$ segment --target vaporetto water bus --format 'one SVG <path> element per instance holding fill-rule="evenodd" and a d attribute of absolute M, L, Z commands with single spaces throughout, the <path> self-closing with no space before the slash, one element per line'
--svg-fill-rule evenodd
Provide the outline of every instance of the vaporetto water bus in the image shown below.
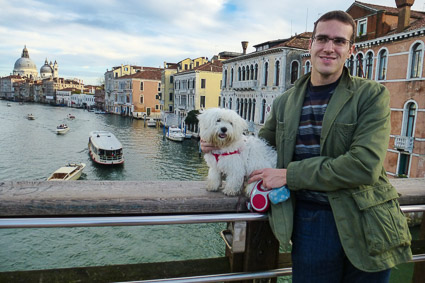
<path fill-rule="evenodd" d="M 99 164 L 109 165 L 113 165 L 122 164 L 124 161 L 123 154 L 122 145 L 118 139 L 111 133 L 107 131 L 92 131 L 90 133 L 88 145 L 89 151 L 90 156 L 93 161 Z"/>

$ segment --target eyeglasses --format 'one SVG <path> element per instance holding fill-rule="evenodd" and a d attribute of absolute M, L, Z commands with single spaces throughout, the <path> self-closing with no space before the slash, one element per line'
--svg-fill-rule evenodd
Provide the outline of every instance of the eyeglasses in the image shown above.
<path fill-rule="evenodd" d="M 344 38 L 336 37 L 338 38 L 331 38 L 325 35 L 319 35 L 311 38 L 319 45 L 323 45 L 327 44 L 330 40 L 333 41 L 334 46 L 339 47 L 343 47 L 347 45 L 347 43 L 353 43 L 349 40 Z"/>

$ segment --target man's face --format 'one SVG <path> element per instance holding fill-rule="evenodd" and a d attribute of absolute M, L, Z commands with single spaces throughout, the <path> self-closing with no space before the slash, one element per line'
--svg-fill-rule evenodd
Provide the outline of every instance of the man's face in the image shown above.
<path fill-rule="evenodd" d="M 335 82 L 340 76 L 346 60 L 350 56 L 353 51 L 354 47 L 349 41 L 353 32 L 352 26 L 336 20 L 330 20 L 328 21 L 322 21 L 317 24 L 314 39 L 310 41 L 310 50 L 312 65 L 312 70 L 311 81 L 313 85 L 322 85 Z M 333 40 L 329 40 L 325 43 L 326 37 L 331 39 L 340 39 L 338 45 Z M 345 44 L 341 44 L 341 38 L 346 40 Z"/>

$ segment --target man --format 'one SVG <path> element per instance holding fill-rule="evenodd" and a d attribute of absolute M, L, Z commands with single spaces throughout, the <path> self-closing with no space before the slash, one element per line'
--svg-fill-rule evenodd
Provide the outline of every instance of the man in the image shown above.
<path fill-rule="evenodd" d="M 263 179 L 263 186 L 270 189 L 287 185 L 291 192 L 291 200 L 272 206 L 270 214 L 270 225 L 282 245 L 287 246 L 292 238 L 293 282 L 389 282 L 391 267 L 411 259 L 410 243 L 411 239 L 406 220 L 399 207 L 397 200 L 398 195 L 387 179 L 383 165 L 389 140 L 390 124 L 389 93 L 385 87 L 373 81 L 350 76 L 344 64 L 354 50 L 354 38 L 355 24 L 351 16 L 342 11 L 332 11 L 321 16 L 315 24 L 310 45 L 312 71 L 299 79 L 292 88 L 274 100 L 271 112 L 259 135 L 275 147 L 278 153 L 278 168 L 267 168 L 255 171 L 250 176 L 249 183 Z M 211 150 L 211 145 L 201 142 L 203 152 Z"/>
<path fill-rule="evenodd" d="M 312 71 L 299 79 L 292 88 L 274 100 L 271 113 L 259 134 L 278 150 L 278 169 L 267 168 L 253 172 L 250 177 L 249 183 L 262 179 L 266 188 L 275 188 L 287 185 L 291 191 L 291 201 L 271 206 L 270 223 L 276 236 L 283 245 L 287 244 L 292 235 L 293 282 L 388 282 L 392 267 L 411 258 L 410 244 L 411 238 L 405 217 L 401 212 L 397 200 L 398 194 L 387 179 L 383 165 L 389 139 L 390 125 L 389 93 L 385 87 L 375 82 L 350 76 L 344 64 L 354 50 L 354 38 L 355 24 L 351 16 L 342 11 L 332 11 L 321 16 L 315 24 L 309 48 L 311 56 Z"/>

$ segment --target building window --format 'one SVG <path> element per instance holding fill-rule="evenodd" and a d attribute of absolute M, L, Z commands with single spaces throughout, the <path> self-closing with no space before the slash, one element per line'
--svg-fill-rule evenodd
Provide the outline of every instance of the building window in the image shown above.
<path fill-rule="evenodd" d="M 260 123 L 263 124 L 264 124 L 265 120 L 266 103 L 266 102 L 265 98 L 264 100 L 263 98 L 261 106 L 261 111 L 260 116 L 261 114 Z"/>
<path fill-rule="evenodd" d="M 250 73 L 249 66 L 246 66 L 246 80 L 249 80 L 250 79 L 249 75 Z"/>
<path fill-rule="evenodd" d="M 420 43 L 416 43 L 413 47 L 411 51 L 411 56 L 410 65 L 411 63 L 410 70 L 410 78 L 419 78 L 421 75 L 422 66 L 423 54 L 423 45 Z"/>
<path fill-rule="evenodd" d="M 188 70 L 188 65 L 186 63 L 184 66 L 184 70 Z"/>
<path fill-rule="evenodd" d="M 352 54 L 346 61 L 346 66 L 349 70 L 349 72 L 352 76 L 353 75 L 354 67 L 354 57 Z"/>
<path fill-rule="evenodd" d="M 224 73 L 223 87 L 226 87 L 227 85 L 227 70 L 225 70 Z"/>
<path fill-rule="evenodd" d="M 144 102 L 144 98 L 142 94 L 140 97 L 140 103 L 143 104 Z"/>
<path fill-rule="evenodd" d="M 299 66 L 297 61 L 293 61 L 291 64 L 291 84 L 294 84 L 295 82 L 298 78 L 298 66 Z"/>
<path fill-rule="evenodd" d="M 206 79 L 201 79 L 201 88 L 205 89 L 206 87 Z"/>
<path fill-rule="evenodd" d="M 311 70 L 311 65 L 310 61 L 306 61 L 304 70 L 304 74 L 306 74 L 310 72 Z"/>
<path fill-rule="evenodd" d="M 229 109 L 232 109 L 232 98 L 229 98 Z"/>
<path fill-rule="evenodd" d="M 251 76 L 250 79 L 253 80 L 254 80 L 254 67 L 252 64 L 250 67 L 250 72 Z"/>
<path fill-rule="evenodd" d="M 161 83 L 158 83 L 158 91 L 161 91 Z"/>
<path fill-rule="evenodd" d="M 367 19 L 360 19 L 359 21 L 358 19 L 357 26 L 357 36 L 362 36 L 366 35 L 367 31 Z"/>
<path fill-rule="evenodd" d="M 225 108 L 226 108 L 226 100 L 223 96 L 222 101 L 222 107 Z M 221 98 L 220 96 L 219 99 Z"/>
<path fill-rule="evenodd" d="M 200 96 L 200 108 L 205 108 L 205 96 Z"/>
<path fill-rule="evenodd" d="M 406 136 L 410 137 L 414 136 L 415 121 L 416 113 L 416 104 L 417 103 L 411 102 L 407 104 L 404 111 L 405 115 L 404 136 Z"/>
<path fill-rule="evenodd" d="M 144 90 L 144 87 L 143 82 L 140 82 L 140 90 Z"/>
<path fill-rule="evenodd" d="M 368 52 L 366 56 L 366 72 L 365 77 L 368 79 L 372 79 L 373 63 L 373 54 L 372 52 Z"/>
<path fill-rule="evenodd" d="M 241 81 L 241 67 L 239 67 L 238 70 L 238 81 Z"/>
<path fill-rule="evenodd" d="M 254 73 L 255 71 L 254 76 L 254 80 L 257 80 L 258 78 L 258 64 L 255 64 L 255 69 Z"/>
<path fill-rule="evenodd" d="M 279 82 L 280 70 L 280 61 L 276 61 L 275 66 L 275 86 L 279 86 Z"/>
<path fill-rule="evenodd" d="M 173 101 L 173 93 L 169 93 L 169 101 Z"/>
<path fill-rule="evenodd" d="M 385 80 L 386 78 L 387 57 L 387 51 L 384 49 L 379 52 L 378 59 L 378 75 L 377 80 Z"/>
<path fill-rule="evenodd" d="M 246 76 L 245 78 L 246 74 L 245 68 L 243 65 L 242 70 L 242 81 L 246 81 L 245 80 Z"/>
<path fill-rule="evenodd" d="M 363 54 L 359 53 L 356 56 L 356 75 L 360 77 L 364 77 L 363 66 Z"/>
<path fill-rule="evenodd" d="M 268 62 L 265 62 L 264 67 L 264 76 L 263 85 L 266 86 L 267 86 L 268 76 Z"/>
<path fill-rule="evenodd" d="M 229 84 L 231 88 L 233 85 L 234 71 L 233 67 L 231 70 L 230 77 L 230 84 Z"/>
<path fill-rule="evenodd" d="M 172 85 L 173 81 L 173 76 L 170 76 L 170 82 Z"/>

